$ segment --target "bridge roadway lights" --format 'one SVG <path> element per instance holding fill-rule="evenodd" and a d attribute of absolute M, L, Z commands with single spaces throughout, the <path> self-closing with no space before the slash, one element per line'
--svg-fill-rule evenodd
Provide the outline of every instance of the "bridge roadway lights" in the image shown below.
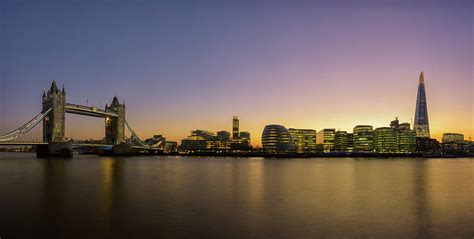
<path fill-rule="evenodd" d="M 73 155 L 72 144 L 68 142 L 51 142 L 46 145 L 37 145 L 36 153 L 38 158 L 71 158 Z"/>

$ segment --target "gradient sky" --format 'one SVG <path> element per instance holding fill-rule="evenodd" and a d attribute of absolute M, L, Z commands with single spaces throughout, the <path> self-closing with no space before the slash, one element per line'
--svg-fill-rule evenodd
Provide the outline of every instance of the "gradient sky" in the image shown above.
<path fill-rule="evenodd" d="M 68 102 L 103 106 L 116 94 L 127 106 L 127 120 L 142 138 L 163 133 L 168 139 L 179 141 L 194 129 L 231 130 L 232 115 L 241 116 L 241 130 L 251 132 L 253 145 L 260 145 L 261 130 L 268 124 L 281 124 L 287 127 L 320 129 L 333 128 L 350 131 L 356 124 L 369 124 L 377 127 L 386 126 L 397 116 L 404 122 L 409 122 L 414 116 L 418 77 L 421 70 L 425 72 L 429 119 L 432 136 L 439 139 L 444 132 L 464 133 L 466 138 L 474 136 L 473 117 L 473 1 L 393 1 L 227 1 L 181 1 L 177 2 L 125 1 L 51 1 L 7 0 L 0 3 L 0 133 L 12 130 L 35 116 L 41 109 L 42 88 L 49 88 L 52 78 L 66 87 Z M 75 138 L 102 138 L 104 134 L 104 120 L 67 114 L 66 131 Z"/>

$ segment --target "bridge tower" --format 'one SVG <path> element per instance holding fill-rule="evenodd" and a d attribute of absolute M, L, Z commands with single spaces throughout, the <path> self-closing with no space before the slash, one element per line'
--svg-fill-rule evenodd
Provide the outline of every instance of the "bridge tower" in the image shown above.
<path fill-rule="evenodd" d="M 117 117 L 105 117 L 105 124 L 106 144 L 116 145 L 124 142 L 125 138 L 125 104 L 120 104 L 117 97 L 115 95 L 110 106 L 106 106 L 105 110 L 109 112 L 113 112 L 117 114 Z"/>
<path fill-rule="evenodd" d="M 50 108 L 52 109 L 48 115 L 44 118 L 43 123 L 43 142 L 60 142 L 64 140 L 65 132 L 65 115 L 66 95 L 64 85 L 61 92 L 58 88 L 54 79 L 48 92 L 43 91 L 42 102 L 42 113 L 46 112 Z"/>

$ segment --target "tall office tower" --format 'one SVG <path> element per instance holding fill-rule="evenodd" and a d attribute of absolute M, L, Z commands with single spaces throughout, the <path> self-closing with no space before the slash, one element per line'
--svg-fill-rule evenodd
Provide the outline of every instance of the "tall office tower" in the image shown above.
<path fill-rule="evenodd" d="M 239 137 L 239 120 L 238 116 L 233 116 L 233 120 L 232 127 L 233 125 L 232 138 L 234 139 L 238 139 Z"/>
<path fill-rule="evenodd" d="M 416 107 L 414 127 L 416 134 L 417 137 L 425 137 L 429 138 L 430 137 L 429 128 L 428 116 L 426 96 L 425 89 L 424 78 L 424 74 L 422 71 L 419 78 L 419 83 L 417 96 Z"/>

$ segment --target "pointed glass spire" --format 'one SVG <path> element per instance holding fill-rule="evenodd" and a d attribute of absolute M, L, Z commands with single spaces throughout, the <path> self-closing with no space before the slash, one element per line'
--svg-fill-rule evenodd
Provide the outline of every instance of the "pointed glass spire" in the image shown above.
<path fill-rule="evenodd" d="M 419 81 L 417 96 L 416 105 L 415 117 L 414 128 L 416 132 L 416 136 L 419 137 L 430 137 L 429 126 L 426 95 L 425 89 L 424 76 L 423 70 L 420 74 Z"/>

